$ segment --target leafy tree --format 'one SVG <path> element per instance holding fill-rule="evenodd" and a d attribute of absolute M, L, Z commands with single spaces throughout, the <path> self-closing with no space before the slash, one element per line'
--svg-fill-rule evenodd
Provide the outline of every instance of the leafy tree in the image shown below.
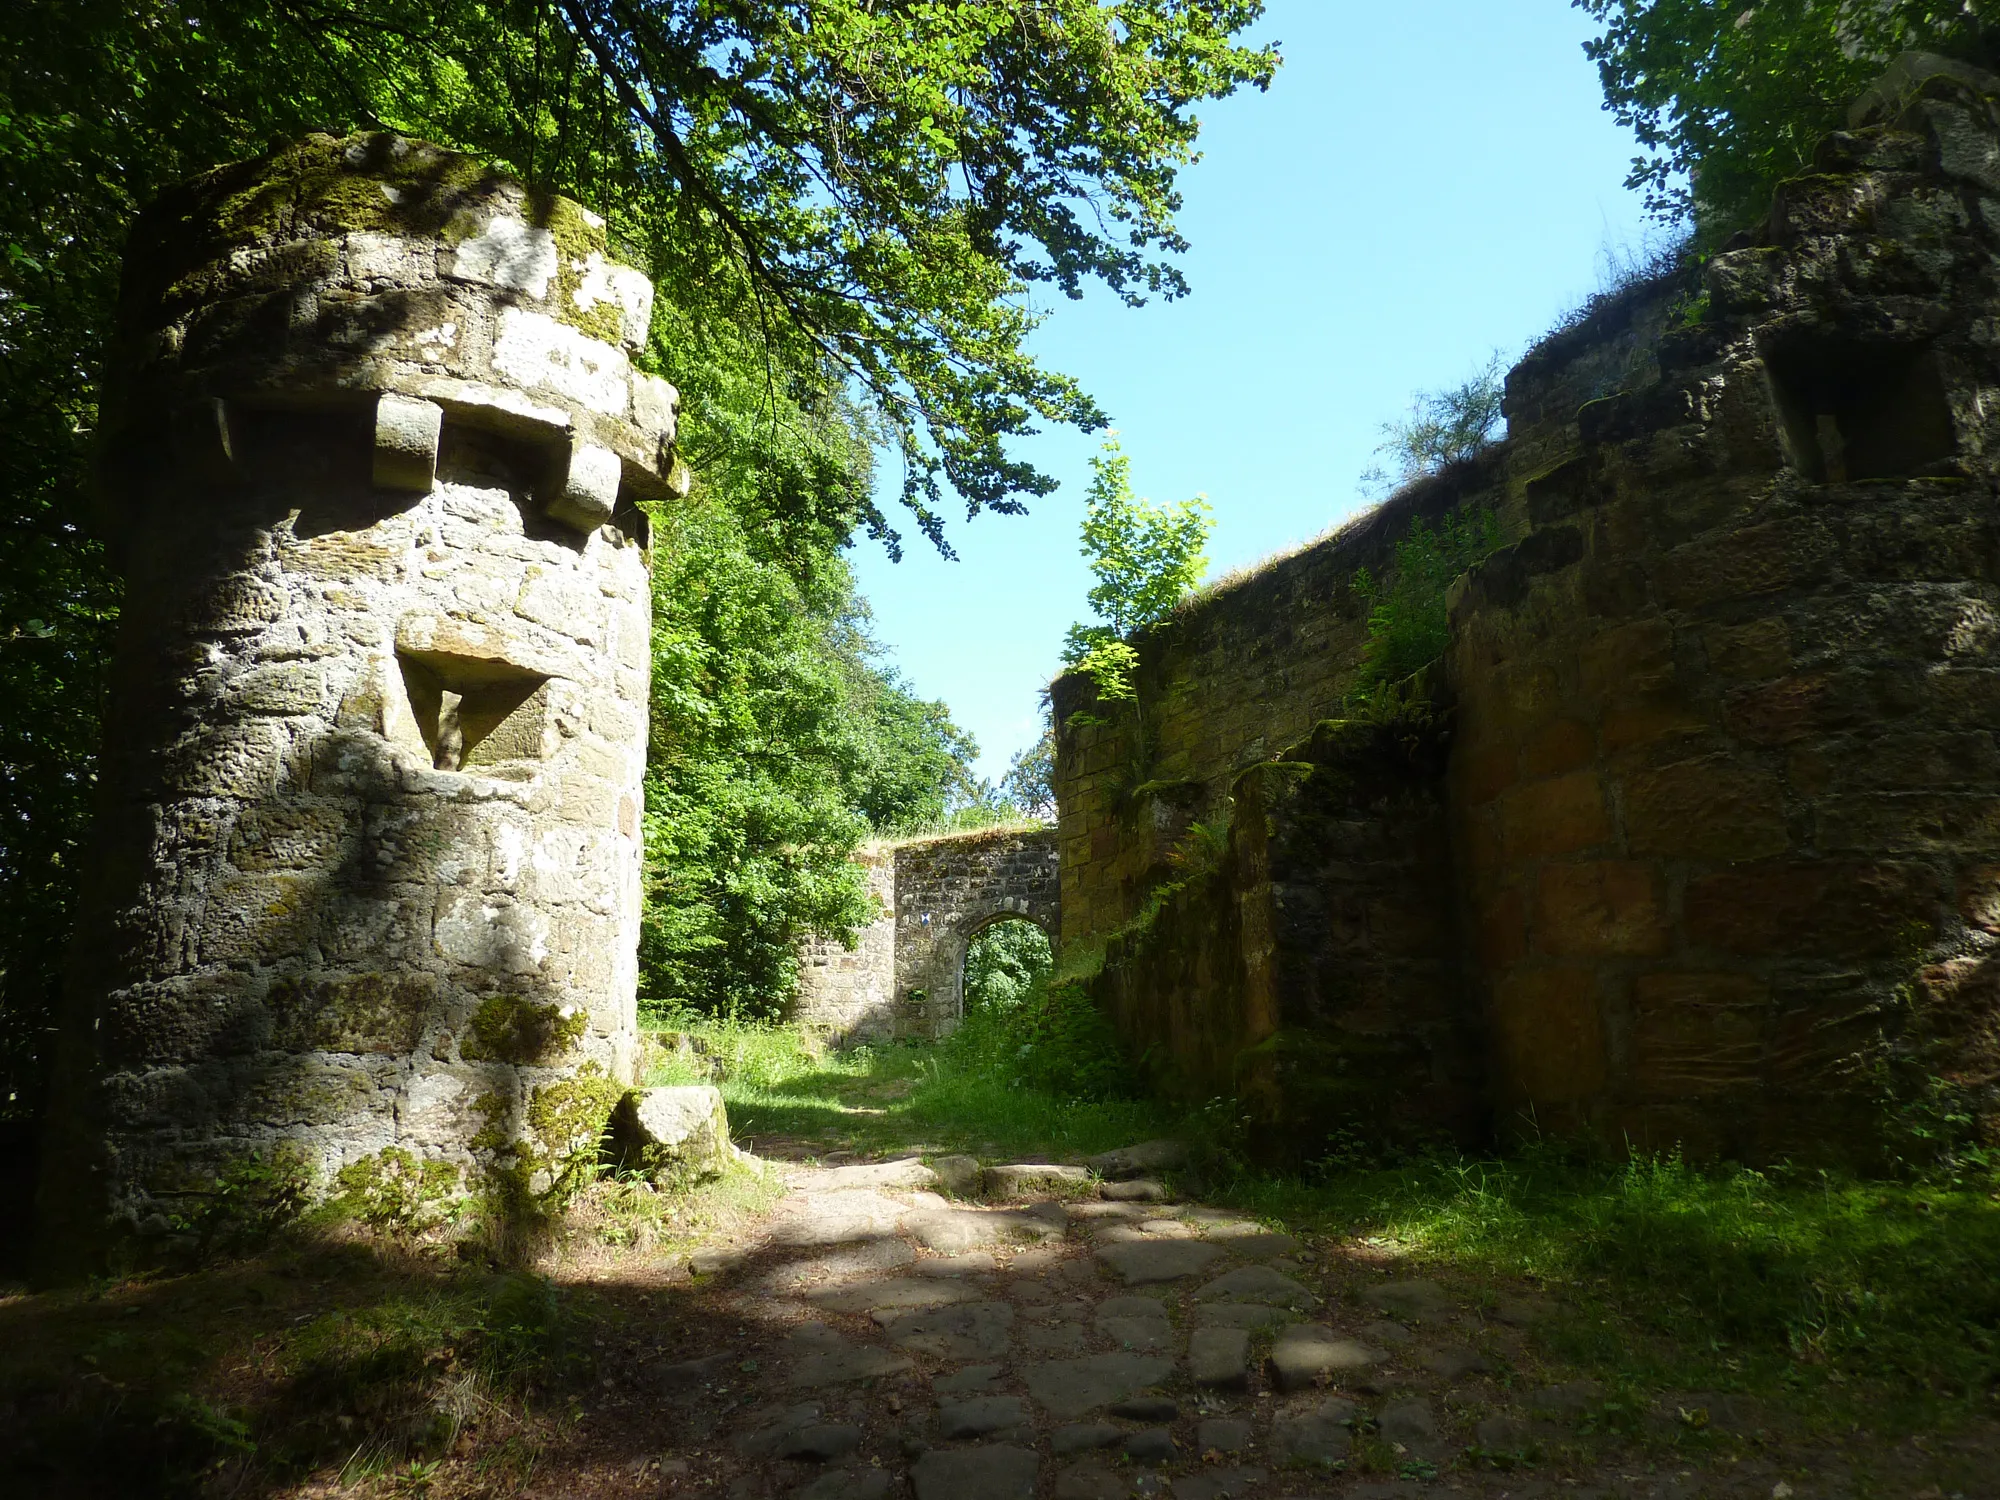
<path fill-rule="evenodd" d="M 1058 813 L 1054 785 L 1055 741 L 1053 726 L 1045 719 L 1042 731 L 1035 743 L 1014 755 L 1000 785 L 1001 792 L 1025 816 L 1052 822 Z"/>
<path fill-rule="evenodd" d="M 1048 938 L 1036 924 L 1023 920 L 997 922 L 975 937 L 968 946 L 964 972 L 964 1006 L 968 1013 L 978 1010 L 1002 1012 L 1016 1008 L 1036 985 L 1046 982 L 1053 970 L 1053 952 Z"/>
<path fill-rule="evenodd" d="M 849 574 L 837 555 L 824 552 L 802 571 L 774 552 L 769 533 L 705 484 L 688 503 L 663 511 L 656 531 L 653 691 L 645 828 L 649 885 L 642 934 L 642 996 L 655 1008 L 762 1014 L 780 1013 L 795 992 L 796 941 L 805 934 L 849 932 L 872 916 L 851 851 L 869 832 L 942 816 L 956 790 L 970 785 L 974 744 L 939 704 L 915 699 L 894 674 L 876 665 Z"/>
<path fill-rule="evenodd" d="M 1356 571 L 1351 587 L 1371 607 L 1363 663 L 1353 696 L 1362 705 L 1439 659 L 1450 644 L 1446 602 L 1450 585 L 1474 564 L 1497 548 L 1503 539 L 1497 518 L 1490 510 L 1450 512 L 1434 528 L 1421 517 L 1413 520 L 1405 536 L 1396 543 L 1388 578 L 1379 581 L 1365 568 Z"/>
<path fill-rule="evenodd" d="M 1925 49 L 1992 61 L 2000 35 L 1974 0 L 1774 0 L 1721 4 L 1711 0 L 1572 0 L 1605 28 L 1584 50 L 1599 67 L 1608 107 L 1650 153 L 1636 159 L 1627 185 L 1645 192 L 1650 209 L 1661 218 L 1694 220 L 1701 243 L 1715 244 L 1764 213 L 1777 182 L 1808 170 L 1816 141 L 1843 124 L 1847 108 L 1893 57 L 1904 50 Z"/>
<path fill-rule="evenodd" d="M 1418 393 L 1412 400 L 1409 416 L 1382 424 L 1384 441 L 1375 451 L 1396 465 L 1393 476 L 1377 464 L 1363 473 L 1359 484 L 1364 493 L 1377 498 L 1419 477 L 1472 458 L 1489 445 L 1502 421 L 1506 363 L 1497 352 L 1486 365 L 1456 388 Z"/>
<path fill-rule="evenodd" d="M 1109 701 L 1132 697 L 1131 673 L 1138 657 L 1126 638 L 1160 621 L 1200 582 L 1206 568 L 1205 546 L 1214 522 L 1205 494 L 1177 503 L 1155 503 L 1135 497 L 1130 482 L 1130 463 L 1113 434 L 1092 461 L 1093 477 L 1087 495 L 1081 545 L 1096 580 L 1087 597 L 1100 622 L 1072 626 L 1066 637 L 1062 660 L 1092 677 L 1100 698 Z"/>
<path fill-rule="evenodd" d="M 102 678 L 119 601 L 115 576 L 81 529 L 97 360 L 110 326 L 126 223 L 164 185 L 312 129 L 389 128 L 477 154 L 605 212 L 620 246 L 659 283 L 652 363 L 684 391 L 683 449 L 754 533 L 759 566 L 787 572 L 805 589 L 858 523 L 897 545 L 856 454 L 884 437 L 900 449 L 918 526 L 939 541 L 940 480 L 978 508 L 1013 509 L 1051 482 L 1005 455 L 1004 442 L 1039 421 L 1098 422 L 1096 408 L 1071 381 L 1038 369 L 1021 345 L 1034 320 L 1014 294 L 1026 283 L 1104 281 L 1130 300 L 1179 294 L 1176 173 L 1192 158 L 1197 102 L 1270 80 L 1278 58 L 1233 40 L 1261 14 L 1260 0 L 969 0 L 959 4 L 752 0 L 281 0 L 41 0 L 0 10 L 0 412 L 8 440 L 0 470 L 0 910 L 0 1115 L 32 1112 L 89 801 Z M 933 794 L 909 789 L 936 760 L 933 717 L 888 693 L 873 783 L 844 785 L 875 815 Z M 832 911 L 832 897 L 803 891 L 787 910 Z"/>

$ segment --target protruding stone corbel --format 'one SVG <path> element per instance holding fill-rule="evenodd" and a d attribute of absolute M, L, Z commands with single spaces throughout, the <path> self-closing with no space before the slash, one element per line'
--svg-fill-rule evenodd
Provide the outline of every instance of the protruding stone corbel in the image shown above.
<path fill-rule="evenodd" d="M 618 455 L 608 448 L 588 443 L 571 443 L 561 464 L 561 471 L 545 509 L 552 519 L 585 533 L 592 531 L 610 519 L 616 504 L 623 468 Z"/>
<path fill-rule="evenodd" d="M 378 487 L 427 494 L 434 486 L 443 413 L 438 404 L 389 392 L 377 398 L 374 441 L 373 482 Z"/>

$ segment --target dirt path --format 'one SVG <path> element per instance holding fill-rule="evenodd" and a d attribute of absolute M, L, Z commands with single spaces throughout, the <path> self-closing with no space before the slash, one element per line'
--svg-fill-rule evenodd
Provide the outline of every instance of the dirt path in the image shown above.
<path fill-rule="evenodd" d="M 693 1257 L 713 1347 L 681 1349 L 629 1373 L 666 1421 L 661 1456 L 640 1461 L 630 1476 L 639 1489 L 733 1500 L 1110 1500 L 1171 1494 L 1174 1500 L 1430 1497 L 1792 1497 L 2000 1495 L 2000 1469 L 1974 1453 L 1804 1447 L 1790 1442 L 1744 1399 L 1702 1392 L 1614 1393 L 1548 1365 L 1535 1348 L 1534 1326 L 1560 1309 L 1520 1289 L 1449 1285 L 1404 1275 L 1365 1245 L 1306 1244 L 1201 1204 L 1170 1202 L 1157 1182 L 1075 1180 L 1077 1170 L 988 1169 L 988 1202 L 943 1196 L 933 1170 L 915 1160 L 864 1166 L 779 1165 L 789 1191 L 767 1218 Z M 1927 1481 L 1936 1464 L 1953 1475 L 1988 1473 L 1989 1487 L 1943 1489 Z"/>

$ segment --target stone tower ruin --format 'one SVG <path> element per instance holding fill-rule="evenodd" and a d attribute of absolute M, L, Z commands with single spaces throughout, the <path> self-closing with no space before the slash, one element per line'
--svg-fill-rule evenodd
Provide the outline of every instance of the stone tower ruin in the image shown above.
<path fill-rule="evenodd" d="M 671 493 L 676 391 L 633 365 L 649 333 L 651 283 L 609 258 L 603 221 L 460 156 L 391 135 L 312 136 L 265 159 L 220 169 L 171 191 L 136 224 L 105 386 L 99 520 L 128 584 L 102 770 L 101 828 L 68 1003 L 43 1189 L 44 1230 L 55 1253 L 185 1233 L 244 1163 L 278 1163 L 320 1192 L 387 1172 L 439 1195 L 544 1194 L 587 1154 L 633 1067 L 650 611 L 646 520 L 634 503 Z"/>

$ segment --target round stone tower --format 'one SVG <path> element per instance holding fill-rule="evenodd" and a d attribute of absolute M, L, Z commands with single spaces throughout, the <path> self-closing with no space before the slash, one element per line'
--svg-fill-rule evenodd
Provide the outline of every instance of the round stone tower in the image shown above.
<path fill-rule="evenodd" d="M 643 501 L 671 495 L 676 391 L 631 363 L 647 339 L 653 291 L 645 276 L 609 260 L 602 220 L 457 155 L 391 135 L 313 136 L 266 159 L 223 168 L 171 191 L 136 224 L 105 383 L 99 521 L 128 582 L 101 775 L 103 801 L 59 1056 L 41 1203 L 45 1247 L 75 1264 L 120 1243 L 192 1233 L 245 1181 L 319 1194 L 394 1180 L 405 1193 L 529 1203 L 574 1175 L 633 1070 L 650 605 Z"/>

